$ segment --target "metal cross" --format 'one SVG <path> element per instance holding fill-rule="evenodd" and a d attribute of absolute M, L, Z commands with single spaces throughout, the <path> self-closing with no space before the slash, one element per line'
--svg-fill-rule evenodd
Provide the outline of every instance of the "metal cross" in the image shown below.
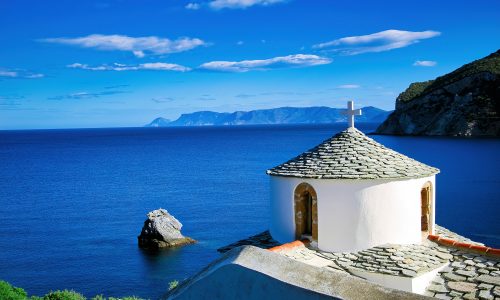
<path fill-rule="evenodd" d="M 357 115 L 362 115 L 362 113 L 361 109 L 354 109 L 354 102 L 352 101 L 348 101 L 348 108 L 345 113 L 348 117 L 349 127 L 355 128 L 354 127 L 354 116 Z"/>

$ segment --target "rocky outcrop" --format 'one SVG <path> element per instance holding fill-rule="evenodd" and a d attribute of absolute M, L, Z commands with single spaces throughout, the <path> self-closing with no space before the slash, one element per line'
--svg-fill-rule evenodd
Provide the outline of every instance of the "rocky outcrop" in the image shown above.
<path fill-rule="evenodd" d="M 167 210 L 161 208 L 156 210 L 152 211 L 147 214 L 148 219 L 144 223 L 141 233 L 138 237 L 139 247 L 156 250 L 154 249 L 173 247 L 196 242 L 193 239 L 183 236 L 180 231 L 183 225 L 173 216 L 169 214 Z"/>
<path fill-rule="evenodd" d="M 383 134 L 406 135 L 437 135 L 460 136 L 500 136 L 500 50 L 484 58 L 463 66 L 453 72 L 430 81 L 414 83 L 396 99 L 396 110 L 378 128 L 376 133 Z"/>

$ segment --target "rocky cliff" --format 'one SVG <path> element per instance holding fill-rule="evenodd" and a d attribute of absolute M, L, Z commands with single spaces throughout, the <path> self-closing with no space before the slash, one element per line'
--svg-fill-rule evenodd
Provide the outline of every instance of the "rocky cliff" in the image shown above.
<path fill-rule="evenodd" d="M 396 110 L 378 128 L 376 133 L 383 134 L 408 135 L 437 135 L 460 136 L 500 136 L 500 50 L 486 57 L 465 65 L 450 73 L 430 81 L 413 83 L 396 99 Z"/>

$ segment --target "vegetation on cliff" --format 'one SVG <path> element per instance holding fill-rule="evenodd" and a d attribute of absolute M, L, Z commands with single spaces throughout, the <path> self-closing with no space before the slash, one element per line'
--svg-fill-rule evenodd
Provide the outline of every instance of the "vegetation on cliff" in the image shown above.
<path fill-rule="evenodd" d="M 411 83 L 409 87 L 403 92 L 398 96 L 397 101 L 406 102 L 410 101 L 415 98 L 422 95 L 426 90 L 433 82 L 433 80 L 428 80 L 430 81 Z"/>
<path fill-rule="evenodd" d="M 488 72 L 496 75 L 500 75 L 500 49 L 484 58 L 476 60 L 463 66 L 452 72 L 429 81 L 412 83 L 405 91 L 401 93 L 396 101 L 407 102 L 450 84 L 472 75 L 483 72 Z"/>
<path fill-rule="evenodd" d="M 483 58 L 467 64 L 445 75 L 429 81 L 412 83 L 396 100 L 396 109 L 378 128 L 376 132 L 382 134 L 409 135 L 438 135 L 461 136 L 500 136 L 500 50 L 499 50 Z"/>

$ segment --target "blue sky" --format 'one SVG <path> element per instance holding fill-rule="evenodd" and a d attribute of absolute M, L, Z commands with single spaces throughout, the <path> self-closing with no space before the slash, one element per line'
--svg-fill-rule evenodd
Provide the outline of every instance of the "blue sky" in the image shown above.
<path fill-rule="evenodd" d="M 141 126 L 160 116 L 175 120 L 181 113 L 203 110 L 226 112 L 286 106 L 319 106 L 344 107 L 347 99 L 354 99 L 357 107 L 370 105 L 385 109 L 393 109 L 395 99 L 411 82 L 429 80 L 497 50 L 500 43 L 500 1 L 404 1 L 208 0 L 192 1 L 170 0 L 28 1 L 0 1 L 0 129 L 103 127 Z"/>

